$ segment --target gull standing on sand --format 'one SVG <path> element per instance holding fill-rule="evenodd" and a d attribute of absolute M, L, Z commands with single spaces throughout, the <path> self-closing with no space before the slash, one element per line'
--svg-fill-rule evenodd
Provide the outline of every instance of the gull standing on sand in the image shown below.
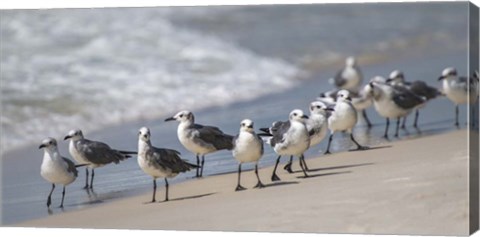
<path fill-rule="evenodd" d="M 310 148 L 320 143 L 325 137 L 328 131 L 328 124 L 327 117 L 329 116 L 329 112 L 333 111 L 333 108 L 328 107 L 326 104 L 320 101 L 315 101 L 310 103 L 309 109 L 310 113 L 308 120 L 306 122 L 306 127 L 309 133 L 310 137 L 310 144 L 309 148 Z M 284 167 L 289 173 L 293 173 L 291 168 L 293 160 L 293 156 L 290 156 L 290 161 Z M 305 168 L 308 172 L 308 168 L 305 162 Z"/>
<path fill-rule="evenodd" d="M 425 99 L 421 98 L 405 88 L 399 87 L 394 87 L 386 83 L 386 79 L 380 76 L 378 76 L 373 78 L 369 84 L 369 92 L 372 96 L 374 100 L 374 106 L 376 110 L 381 116 L 386 118 L 386 126 L 384 136 L 385 139 L 388 139 L 388 132 L 390 121 L 390 119 L 397 119 L 397 125 L 396 130 L 395 137 L 398 137 L 398 133 L 400 125 L 400 119 L 406 116 L 416 107 L 421 104 L 425 102 Z"/>
<path fill-rule="evenodd" d="M 65 187 L 71 183 L 75 181 L 76 177 L 78 176 L 78 172 L 74 163 L 70 160 L 66 158 L 61 156 L 58 150 L 57 142 L 53 137 L 44 139 L 38 149 L 44 149 L 44 154 L 40 173 L 43 178 L 52 184 L 52 188 L 48 196 L 47 203 L 47 207 L 50 207 L 51 203 L 51 196 L 55 188 L 55 184 L 63 184 L 62 198 L 60 207 L 63 208 L 64 199 L 65 195 Z"/>
<path fill-rule="evenodd" d="M 81 164 L 89 164 L 86 168 L 86 183 L 83 189 L 93 189 L 94 169 L 112 163 L 118 164 L 121 161 L 128 158 L 137 153 L 138 152 L 115 150 L 111 148 L 106 144 L 101 142 L 96 141 L 92 141 L 84 138 L 82 131 L 80 129 L 76 129 L 70 131 L 64 140 L 70 139 L 69 148 L 69 152 L 74 159 Z M 91 168 L 91 173 L 90 186 L 88 183 L 88 177 L 89 175 L 88 168 Z"/>
<path fill-rule="evenodd" d="M 165 119 L 165 121 L 170 121 L 175 120 L 180 122 L 177 129 L 177 136 L 182 145 L 188 150 L 196 155 L 197 163 L 198 169 L 197 167 L 196 177 L 202 177 L 205 159 L 205 155 L 217 151 L 226 149 L 228 150 L 232 150 L 233 146 L 232 140 L 233 136 L 223 133 L 219 128 L 211 126 L 207 126 L 196 124 L 193 113 L 189 111 L 180 111 L 175 116 Z M 199 156 L 203 157 L 200 164 Z"/>
<path fill-rule="evenodd" d="M 138 153 L 137 158 L 139 166 L 144 172 L 153 177 L 153 190 L 152 203 L 155 202 L 156 190 L 156 179 L 162 177 L 164 178 L 166 191 L 164 202 L 169 200 L 168 195 L 169 184 L 168 183 L 167 178 L 173 178 L 182 172 L 187 172 L 192 168 L 196 168 L 197 166 L 189 163 L 186 161 L 181 159 L 179 152 L 171 149 L 157 148 L 151 145 L 151 138 L 150 129 L 143 127 L 139 130 L 138 137 Z"/>
<path fill-rule="evenodd" d="M 337 98 L 333 113 L 328 119 L 328 126 L 330 130 L 330 135 L 327 147 L 325 154 L 330 154 L 330 147 L 334 134 L 338 131 L 345 131 L 350 133 L 350 137 L 353 142 L 357 145 L 357 150 L 364 150 L 369 148 L 365 146 L 362 146 L 354 139 L 353 134 L 353 128 L 357 122 L 357 112 L 351 103 L 351 99 L 347 90 L 340 90 L 337 94 Z"/>
<path fill-rule="evenodd" d="M 255 132 L 253 127 L 254 123 L 249 119 L 245 119 L 241 121 L 240 130 L 238 135 L 234 137 L 233 143 L 234 147 L 233 148 L 232 153 L 235 159 L 239 162 L 238 169 L 238 177 L 237 186 L 235 190 L 236 191 L 246 190 L 244 187 L 240 185 L 241 169 L 242 163 L 255 162 L 255 173 L 258 181 L 254 188 L 263 188 L 264 186 L 259 177 L 258 170 L 258 162 L 262 156 L 264 152 L 263 141 Z"/>
<path fill-rule="evenodd" d="M 373 104 L 373 100 L 371 96 L 368 92 L 368 84 L 362 87 L 357 91 L 349 91 L 349 97 L 351 98 L 351 102 L 354 107 L 359 115 L 361 113 L 363 118 L 366 123 L 368 128 L 372 128 L 372 124 L 369 119 L 367 115 L 366 110 Z M 318 100 L 323 102 L 330 106 L 330 105 L 334 106 L 337 97 L 337 93 L 341 90 L 337 89 L 321 93 L 317 99 Z"/>
<path fill-rule="evenodd" d="M 356 92 L 359 88 L 363 80 L 363 76 L 361 71 L 356 62 L 356 60 L 352 55 L 346 59 L 345 63 L 345 67 L 338 72 L 334 78 L 329 79 L 330 84 L 334 85 L 337 89 L 344 89 Z"/>
<path fill-rule="evenodd" d="M 279 181 L 280 179 L 276 174 L 276 170 L 282 155 L 298 156 L 300 167 L 301 167 L 305 177 L 308 177 L 306 170 L 306 164 L 303 153 L 310 147 L 310 137 L 304 121 L 309 117 L 303 114 L 303 110 L 295 109 L 289 114 L 289 121 L 285 122 L 280 121 L 274 122 L 270 128 L 261 128 L 260 130 L 267 134 L 260 134 L 260 135 L 273 136 L 267 140 L 267 141 L 278 155 L 271 179 L 273 181 Z"/>
<path fill-rule="evenodd" d="M 425 99 L 423 103 L 419 104 L 416 108 L 415 117 L 413 126 L 417 129 L 417 125 L 419 114 L 419 110 L 425 106 L 428 101 L 437 97 L 441 95 L 440 91 L 436 88 L 428 85 L 423 81 L 417 80 L 410 82 L 405 81 L 404 73 L 399 70 L 393 70 L 386 82 L 395 87 L 403 87 L 409 90 L 418 96 Z M 402 128 L 405 128 L 406 115 L 403 121 Z"/>
<path fill-rule="evenodd" d="M 457 77 L 457 70 L 452 67 L 448 67 L 443 70 L 441 75 L 438 80 L 443 80 L 442 86 L 443 92 L 455 105 L 455 124 L 458 128 L 459 124 L 458 118 L 459 110 L 459 104 L 468 104 L 473 105 L 472 110 L 473 112 L 475 107 L 474 105 L 477 99 L 479 91 L 478 84 L 479 84 L 478 77 L 478 72 L 475 72 L 473 78 L 461 77 Z"/>

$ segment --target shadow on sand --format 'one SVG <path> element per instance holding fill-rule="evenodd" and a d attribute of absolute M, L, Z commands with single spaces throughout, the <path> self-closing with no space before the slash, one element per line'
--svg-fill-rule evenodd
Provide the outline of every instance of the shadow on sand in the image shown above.
<path fill-rule="evenodd" d="M 350 173 L 353 171 L 344 171 L 340 172 L 334 172 L 319 174 L 309 175 L 305 177 L 306 176 L 299 176 L 295 178 L 297 178 L 304 179 L 320 177 L 325 176 L 333 175 L 344 174 Z"/>
<path fill-rule="evenodd" d="M 179 201 L 184 200 L 193 199 L 209 196 L 217 193 L 215 192 L 211 192 L 213 193 L 209 193 L 197 195 L 182 197 L 170 199 L 169 201 Z"/>
<path fill-rule="evenodd" d="M 313 169 L 309 169 L 308 172 L 315 172 L 328 170 L 339 169 L 351 168 L 355 167 L 359 167 L 363 166 L 372 165 L 376 163 L 362 163 L 360 164 L 356 164 L 348 165 L 338 166 L 326 167 Z M 301 169 L 296 171 L 293 171 L 293 173 L 302 173 Z"/>
<path fill-rule="evenodd" d="M 350 152 L 359 152 L 373 150 L 379 149 L 383 149 L 393 147 L 390 145 L 383 145 L 385 146 L 380 146 L 370 147 L 366 149 L 353 149 L 347 150 Z"/>
<path fill-rule="evenodd" d="M 266 184 L 264 184 L 265 188 L 278 186 L 289 185 L 293 184 L 297 184 L 300 182 L 294 181 L 279 181 L 281 182 L 277 182 Z"/>

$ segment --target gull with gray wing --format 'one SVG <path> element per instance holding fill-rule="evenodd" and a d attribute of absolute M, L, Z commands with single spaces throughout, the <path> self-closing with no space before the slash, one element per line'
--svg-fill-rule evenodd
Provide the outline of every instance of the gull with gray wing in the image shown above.
<path fill-rule="evenodd" d="M 310 147 L 310 136 L 304 121 L 309 117 L 304 114 L 302 110 L 296 109 L 289 114 L 289 121 L 284 122 L 280 121 L 274 122 L 270 128 L 263 128 L 259 129 L 265 133 L 260 136 L 270 136 L 267 141 L 278 155 L 271 179 L 273 181 L 279 181 L 280 179 L 276 174 L 276 170 L 282 155 L 299 156 L 299 163 L 305 177 L 309 177 L 306 171 L 306 164 L 303 153 Z"/>
<path fill-rule="evenodd" d="M 329 81 L 334 86 L 339 89 L 346 89 L 350 91 L 357 92 L 363 80 L 363 76 L 361 71 L 357 64 L 355 57 L 351 56 L 346 59 L 345 63 L 345 67 L 339 71 L 334 78 L 330 78 Z"/>
<path fill-rule="evenodd" d="M 374 101 L 374 106 L 379 115 L 386 118 L 386 126 L 384 136 L 385 139 L 388 139 L 388 130 L 390 122 L 390 119 L 397 119 L 397 125 L 396 130 L 395 137 L 398 137 L 398 133 L 400 125 L 400 119 L 406 116 L 415 108 L 426 101 L 424 98 L 418 96 L 409 90 L 405 88 L 401 87 L 395 87 L 387 83 L 386 84 L 386 79 L 380 76 L 378 76 L 373 78 L 369 84 L 369 92 L 372 96 Z"/>
<path fill-rule="evenodd" d="M 326 104 L 320 101 L 315 101 L 310 103 L 309 109 L 310 113 L 308 120 L 306 120 L 306 126 L 309 133 L 310 139 L 310 148 L 320 143 L 325 137 L 328 131 L 328 123 L 327 119 L 330 114 L 334 109 Z M 291 168 L 293 160 L 293 156 L 290 156 L 290 161 L 284 167 L 289 173 L 293 173 Z M 308 172 L 308 169 L 305 162 L 305 167 Z"/>
<path fill-rule="evenodd" d="M 459 124 L 459 104 L 468 104 L 472 105 L 472 111 L 474 111 L 475 107 L 474 105 L 478 98 L 479 88 L 479 83 L 478 72 L 474 72 L 473 77 L 470 78 L 466 77 L 458 77 L 456 69 L 452 67 L 448 67 L 443 70 L 441 75 L 438 80 L 442 82 L 442 86 L 443 92 L 455 105 L 455 124 L 458 128 Z"/>
<path fill-rule="evenodd" d="M 47 201 L 47 207 L 50 207 L 51 203 L 51 196 L 55 188 L 55 184 L 63 184 L 62 198 L 61 202 L 60 207 L 63 207 L 66 186 L 75 181 L 78 174 L 76 167 L 83 165 L 75 165 L 72 161 L 67 158 L 61 156 L 58 150 L 57 142 L 53 137 L 44 139 L 38 149 L 44 149 L 44 154 L 40 173 L 43 178 L 52 184 L 52 188 L 48 196 Z"/>
<path fill-rule="evenodd" d="M 424 98 L 424 102 L 418 105 L 415 110 L 415 117 L 413 127 L 417 128 L 418 119 L 419 115 L 419 110 L 424 107 L 428 101 L 437 97 L 441 95 L 441 92 L 437 88 L 427 85 L 424 81 L 416 80 L 411 82 L 407 82 L 403 73 L 399 70 L 393 70 L 386 82 L 395 87 L 403 87 L 420 97 Z M 407 117 L 405 116 L 402 124 L 402 128 L 405 128 L 405 122 Z"/>
<path fill-rule="evenodd" d="M 86 168 L 86 183 L 84 189 L 93 189 L 94 169 L 112 163 L 118 164 L 120 162 L 132 156 L 129 155 L 134 155 L 138 152 L 129 151 L 125 151 L 117 150 L 110 148 L 110 146 L 102 142 L 89 140 L 84 138 L 82 131 L 80 129 L 76 129 L 70 131 L 67 136 L 65 136 L 64 140 L 70 139 L 69 148 L 69 152 L 74 159 L 79 163 L 84 164 L 89 164 Z M 89 173 L 87 168 L 91 168 L 91 173 L 90 186 L 88 180 Z"/>
<path fill-rule="evenodd" d="M 156 179 L 161 177 L 164 178 L 166 191 L 164 201 L 168 201 L 169 186 L 167 178 L 174 178 L 180 173 L 186 172 L 193 168 L 197 168 L 197 166 L 189 163 L 185 160 L 182 160 L 178 151 L 170 149 L 152 147 L 150 129 L 143 127 L 139 130 L 138 137 L 138 151 L 137 160 L 140 167 L 144 172 L 153 177 L 153 194 L 151 202 L 155 202 L 156 190 Z"/>
<path fill-rule="evenodd" d="M 175 120 L 180 122 L 177 129 L 177 135 L 180 142 L 185 148 L 196 155 L 197 163 L 198 169 L 197 167 L 196 177 L 202 177 L 203 173 L 205 159 L 205 155 L 221 150 L 232 150 L 233 146 L 232 140 L 233 136 L 223 133 L 218 127 L 199 125 L 201 124 L 195 124 L 195 119 L 193 113 L 189 111 L 181 111 L 172 117 L 165 119 L 165 121 L 171 121 Z M 200 164 L 199 156 L 203 157 Z"/>

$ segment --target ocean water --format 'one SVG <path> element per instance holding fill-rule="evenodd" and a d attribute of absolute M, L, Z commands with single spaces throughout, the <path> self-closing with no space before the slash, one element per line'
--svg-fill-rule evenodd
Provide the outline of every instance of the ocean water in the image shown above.
<path fill-rule="evenodd" d="M 336 65 L 349 55 L 357 55 L 366 63 L 374 63 L 394 57 L 407 51 L 432 49 L 447 50 L 465 46 L 466 18 L 447 16 L 464 14 L 467 5 L 460 3 L 419 3 L 415 4 L 376 4 L 269 6 L 187 7 L 165 8 L 73 9 L 49 10 L 14 10 L 2 11 L 1 32 L 1 141 L 2 153 L 42 139 L 47 136 L 59 136 L 74 128 L 97 130 L 106 126 L 142 119 L 151 119 L 183 109 L 199 110 L 208 107 L 252 99 L 291 88 L 316 71 Z"/>
<path fill-rule="evenodd" d="M 306 105 L 322 91 L 332 89 L 327 80 L 341 67 L 346 56 L 356 55 L 367 79 L 377 75 L 386 75 L 396 68 L 404 70 L 407 79 L 422 79 L 434 86 L 442 68 L 455 65 L 461 75 L 467 74 L 466 55 L 467 19 L 465 15 L 468 6 L 464 3 L 409 3 L 405 4 L 330 4 L 287 6 L 254 6 L 38 10 L 2 11 L 1 32 L 1 77 L 2 213 L 2 224 L 8 224 L 82 208 L 92 208 L 115 199 L 151 191 L 151 179 L 139 169 L 134 158 L 117 165 L 106 166 L 96 171 L 94 192 L 82 191 L 85 176 L 82 168 L 76 182 L 68 186 L 64 209 L 53 208 L 53 212 L 46 212 L 45 200 L 51 186 L 38 175 L 43 152 L 37 149 L 39 140 L 49 136 L 61 139 L 71 128 L 81 128 L 88 139 L 104 141 L 116 148 L 136 150 L 138 127 L 147 126 L 151 128 L 153 145 L 180 150 L 183 158 L 194 161 L 194 156 L 183 148 L 176 138 L 176 122 L 164 123 L 163 119 L 182 109 L 194 110 L 198 123 L 218 126 L 227 133 L 236 135 L 241 118 L 252 118 L 256 128 L 268 126 L 275 120 L 285 120 L 293 108 L 307 109 Z M 453 130 L 453 105 L 444 97 L 430 103 L 421 113 L 421 133 L 412 129 L 401 132 L 402 138 L 414 138 Z M 376 126 L 369 131 L 360 123 L 354 132 L 360 143 L 383 147 L 387 141 L 382 139 L 384 120 L 370 108 L 369 117 Z M 206 156 L 205 175 L 235 172 L 237 166 L 229 151 L 223 151 Z M 332 152 L 349 150 L 348 137 L 338 134 L 332 145 Z M 269 147 L 259 165 L 265 167 L 273 164 L 276 156 Z M 320 155 L 326 141 L 306 153 L 307 159 Z M 173 178 L 172 184 L 190 179 L 193 172 Z M 67 143 L 59 140 L 60 153 L 68 157 Z M 58 187 L 52 200 L 56 206 L 61 197 Z M 463 107 L 461 121 L 465 120 Z"/>

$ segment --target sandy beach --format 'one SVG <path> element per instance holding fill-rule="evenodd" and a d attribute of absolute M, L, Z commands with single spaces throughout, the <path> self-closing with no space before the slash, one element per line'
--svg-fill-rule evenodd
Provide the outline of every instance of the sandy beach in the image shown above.
<path fill-rule="evenodd" d="M 137 151 L 138 128 L 145 126 L 151 129 L 153 145 L 178 150 L 184 159 L 195 162 L 195 156 L 178 142 L 177 123 L 163 121 L 184 108 L 195 113 L 196 123 L 215 126 L 232 135 L 237 135 L 241 119 L 250 118 L 256 130 L 270 126 L 273 121 L 286 120 L 291 109 L 308 110 L 308 105 L 321 93 L 334 88 L 328 81 L 342 67 L 347 56 L 355 56 L 364 75 L 364 83 L 376 75 L 388 76 L 392 70 L 403 70 L 408 81 L 422 80 L 434 87 L 439 87 L 438 77 L 445 67 L 456 67 L 460 75 L 468 75 L 467 17 L 445 18 L 447 14 L 465 16 L 466 3 L 424 3 L 412 4 L 313 5 L 240 7 L 96 9 L 29 11 L 6 11 L 2 27 L 6 60 L 2 60 L 2 137 L 0 145 L 1 159 L 1 226 L 185 230 L 255 231 L 314 233 L 410 234 L 464 235 L 468 233 L 468 145 L 466 128 L 467 114 L 465 105 L 460 107 L 460 130 L 454 127 L 454 104 L 445 97 L 432 100 L 420 112 L 419 129 L 412 128 L 413 116 L 408 116 L 406 129 L 401 129 L 399 138 L 393 138 L 394 126 L 390 126 L 391 141 L 383 139 L 385 120 L 372 107 L 366 110 L 373 127 L 369 129 L 362 118 L 354 129 L 354 135 L 360 144 L 378 148 L 360 152 L 347 152 L 351 147 L 348 136 L 337 134 L 332 143 L 332 155 L 322 157 L 328 138 L 305 153 L 312 177 L 304 179 L 301 172 L 291 176 L 282 169 L 287 157 L 283 158 L 278 174 L 283 181 L 271 184 L 270 176 L 277 155 L 268 146 L 259 164 L 261 177 L 267 188 L 259 190 L 251 189 L 256 181 L 252 164 L 245 165 L 241 183 L 249 190 L 234 193 L 237 165 L 230 151 L 221 150 L 206 157 L 204 179 L 193 179 L 194 172 L 184 173 L 169 181 L 171 203 L 143 204 L 151 199 L 152 179 L 140 169 L 135 157 L 114 165 L 107 165 L 95 171 L 95 190 L 84 191 L 85 170 L 80 168 L 77 180 L 67 187 L 64 209 L 54 208 L 48 213 L 45 202 L 51 186 L 39 175 L 43 151 L 38 149 L 39 142 L 47 136 L 56 138 L 62 155 L 71 158 L 65 136 L 70 129 L 80 128 L 87 139 L 105 142 L 115 149 Z M 61 189 L 57 187 L 52 197 L 54 207 L 60 203 Z M 158 180 L 157 200 L 164 198 L 163 180 Z"/>
<path fill-rule="evenodd" d="M 443 134 L 420 138 L 403 140 L 379 145 L 367 151 L 335 153 L 331 155 L 308 159 L 307 163 L 312 171 L 310 178 L 302 178 L 301 173 L 289 174 L 282 170 L 278 173 L 282 182 L 272 183 L 269 178 L 273 167 L 267 167 L 260 170 L 260 176 L 267 187 L 259 190 L 251 189 L 256 182 L 253 171 L 243 172 L 242 183 L 249 190 L 238 192 L 233 191 L 236 184 L 236 173 L 217 175 L 172 185 L 170 191 L 171 202 L 144 204 L 151 199 L 151 192 L 119 200 L 103 205 L 51 216 L 14 225 L 24 227 L 55 227 L 185 230 L 252 231 L 322 233 L 447 235 L 468 235 L 468 191 L 467 187 L 468 156 L 466 138 L 466 129 Z M 159 188 L 157 192 L 159 199 L 163 198 L 164 188 Z M 298 171 L 298 162 L 293 166 Z"/>

